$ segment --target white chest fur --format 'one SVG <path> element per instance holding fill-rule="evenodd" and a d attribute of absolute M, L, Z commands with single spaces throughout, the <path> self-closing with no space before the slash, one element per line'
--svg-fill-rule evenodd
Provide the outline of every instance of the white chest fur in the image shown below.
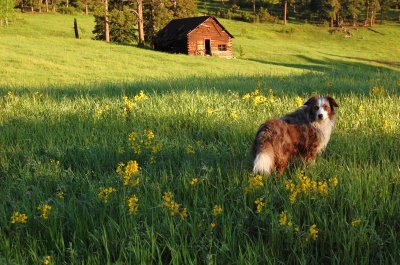
<path fill-rule="evenodd" d="M 319 122 L 315 122 L 313 125 L 319 132 L 319 137 L 320 143 L 318 147 L 317 148 L 317 152 L 319 153 L 323 151 L 326 147 L 328 143 L 329 142 L 333 127 L 334 127 L 334 120 L 326 119 L 324 120 Z"/>

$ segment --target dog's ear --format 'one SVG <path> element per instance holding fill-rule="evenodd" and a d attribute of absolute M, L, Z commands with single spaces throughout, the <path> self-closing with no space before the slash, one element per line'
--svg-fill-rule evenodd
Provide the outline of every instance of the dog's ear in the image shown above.
<path fill-rule="evenodd" d="M 326 100 L 327 98 L 330 104 L 332 109 L 334 108 L 332 107 L 339 107 L 335 100 L 331 97 L 329 95 L 328 97 L 327 95 Z"/>
<path fill-rule="evenodd" d="M 307 105 L 308 106 L 319 97 L 317 96 L 313 96 L 309 98 L 303 105 Z"/>

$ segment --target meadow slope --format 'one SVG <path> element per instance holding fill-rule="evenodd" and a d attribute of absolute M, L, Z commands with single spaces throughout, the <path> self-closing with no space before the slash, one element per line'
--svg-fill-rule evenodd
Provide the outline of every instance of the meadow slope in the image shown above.
<path fill-rule="evenodd" d="M 0 201 L 0 264 L 40 264 L 50 260 L 54 264 L 358 264 L 400 264 L 400 124 L 400 49 L 398 42 L 400 27 L 395 24 L 353 30 L 351 39 L 340 33 L 330 34 L 327 28 L 305 25 L 250 24 L 225 20 L 220 21 L 234 36 L 235 59 L 204 58 L 170 54 L 92 40 L 93 18 L 77 15 L 82 39 L 73 39 L 73 16 L 23 14 L 14 25 L 0 29 Z M 332 95 L 339 103 L 337 124 L 328 147 L 314 165 L 304 168 L 300 161 L 293 163 L 281 178 L 252 175 L 249 148 L 259 124 L 268 118 L 279 116 L 294 109 L 314 93 Z"/>

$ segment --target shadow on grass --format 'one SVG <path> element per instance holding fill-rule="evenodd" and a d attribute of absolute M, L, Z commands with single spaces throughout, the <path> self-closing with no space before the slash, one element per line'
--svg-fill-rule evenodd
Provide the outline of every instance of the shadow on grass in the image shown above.
<path fill-rule="evenodd" d="M 299 74 L 283 75 L 262 74 L 249 76 L 240 74 L 223 76 L 218 73 L 214 76 L 194 76 L 153 79 L 140 79 L 136 81 L 87 83 L 68 85 L 50 85 L 38 87 L 21 87 L 15 92 L 19 95 L 33 93 L 37 91 L 45 93 L 56 100 L 66 97 L 71 98 L 87 97 L 102 98 L 120 97 L 124 95 L 132 96 L 142 90 L 159 94 L 183 91 L 196 91 L 225 93 L 229 91 L 240 93 L 246 93 L 255 89 L 258 82 L 264 87 L 273 89 L 275 95 L 303 95 L 308 96 L 314 93 L 340 95 L 368 95 L 374 86 L 384 86 L 388 93 L 398 94 L 396 86 L 400 70 L 398 62 L 385 62 L 360 58 L 344 57 L 344 59 L 356 59 L 363 62 L 337 60 L 330 58 L 321 60 L 301 55 L 295 56 L 305 63 L 282 63 L 253 58 L 247 59 L 262 64 L 274 65 L 303 70 Z M 3 96 L 10 90 L 15 90 L 12 88 L 3 88 Z M 368 63 L 380 63 L 386 66 L 376 66 Z M 329 55 L 340 57 L 339 55 Z"/>

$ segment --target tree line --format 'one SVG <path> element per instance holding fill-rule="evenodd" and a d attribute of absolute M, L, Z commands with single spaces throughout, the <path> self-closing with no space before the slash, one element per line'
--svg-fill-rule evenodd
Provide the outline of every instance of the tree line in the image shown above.
<path fill-rule="evenodd" d="M 354 26 L 363 25 L 373 26 L 376 22 L 378 13 L 380 21 L 387 19 L 387 15 L 390 8 L 396 9 L 400 9 L 400 0 L 218 0 L 219 7 L 215 13 L 221 17 L 230 18 L 251 22 L 254 21 L 258 22 L 282 20 L 285 25 L 287 22 L 287 18 L 289 17 L 299 20 L 321 23 L 328 21 L 331 27 L 338 26 L 342 26 L 346 24 Z M 202 0 L 199 4 L 206 12 L 210 12 L 209 7 L 216 1 Z M 400 15 L 397 19 L 400 21 Z"/>

